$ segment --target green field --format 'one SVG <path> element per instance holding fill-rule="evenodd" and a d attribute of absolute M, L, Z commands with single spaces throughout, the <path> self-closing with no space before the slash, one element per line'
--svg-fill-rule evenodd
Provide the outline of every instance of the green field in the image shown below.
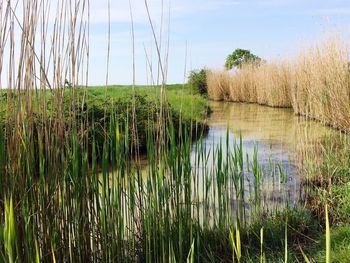
<path fill-rule="evenodd" d="M 171 108 L 185 120 L 193 120 L 201 122 L 204 120 L 208 112 L 208 102 L 204 97 L 192 91 L 186 83 L 186 85 L 178 84 L 166 85 L 166 97 Z M 89 104 L 102 108 L 109 104 L 126 103 L 131 103 L 132 95 L 132 86 L 121 86 L 97 87 L 91 87 L 87 88 L 88 100 Z M 160 87 L 136 86 L 135 91 L 136 95 L 145 99 L 146 101 L 156 103 L 154 104 L 159 105 Z"/>

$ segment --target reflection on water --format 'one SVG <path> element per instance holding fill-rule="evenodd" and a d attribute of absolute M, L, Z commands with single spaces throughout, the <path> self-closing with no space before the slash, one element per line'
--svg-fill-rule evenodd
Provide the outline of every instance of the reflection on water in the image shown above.
<path fill-rule="evenodd" d="M 294 115 L 291 109 L 277 108 L 266 107 L 254 104 L 215 102 L 211 102 L 212 114 L 208 120 L 209 132 L 204 142 L 209 146 L 217 145 L 221 139 L 225 141 L 227 129 L 231 138 L 236 140 L 242 135 L 243 147 L 250 156 L 253 151 L 254 145 L 258 145 L 258 160 L 260 164 L 267 164 L 272 156 L 273 161 L 280 161 L 283 163 L 289 163 L 293 166 L 299 152 L 309 145 L 314 144 L 329 134 L 335 131 L 317 122 L 308 120 L 303 117 Z M 292 171 L 291 175 L 297 175 Z"/>
<path fill-rule="evenodd" d="M 210 138 L 213 134 L 224 133 L 227 127 L 231 133 L 237 137 L 241 133 L 244 141 L 272 142 L 274 146 L 280 147 L 286 150 L 291 151 L 301 143 L 312 143 L 316 140 L 322 138 L 325 134 L 333 132 L 333 130 L 317 122 L 308 120 L 303 117 L 294 115 L 291 109 L 278 108 L 274 108 L 252 104 L 235 103 L 211 102 L 212 113 L 208 121 L 208 125 L 212 128 Z"/>
<path fill-rule="evenodd" d="M 301 194 L 300 187 L 300 176 L 297 161 L 301 158 L 307 147 L 316 143 L 324 137 L 335 131 L 316 122 L 308 120 L 303 117 L 294 115 L 291 109 L 275 108 L 267 107 L 254 104 L 248 104 L 217 102 L 211 102 L 212 114 L 208 120 L 209 130 L 208 134 L 204 140 L 194 145 L 192 153 L 192 168 L 201 171 L 198 174 L 211 172 L 215 181 L 218 158 L 218 148 L 220 148 L 223 156 L 230 155 L 235 152 L 234 147 L 241 142 L 245 164 L 244 179 L 244 186 L 245 198 L 239 198 L 233 194 L 231 202 L 233 211 L 237 208 L 237 202 L 243 201 L 241 205 L 249 212 L 252 206 L 257 204 L 255 195 L 258 194 L 261 201 L 257 203 L 263 211 L 271 211 L 279 207 L 283 207 L 287 204 L 293 206 L 299 202 Z M 259 165 L 262 179 L 258 186 L 259 190 L 251 188 L 256 187 L 256 176 L 252 171 L 254 155 Z M 210 154 L 206 161 L 198 162 L 198 152 L 204 147 Z M 199 181 L 204 176 L 198 175 Z M 227 163 L 233 160 L 226 158 Z M 199 184 L 205 184 L 202 180 Z"/>

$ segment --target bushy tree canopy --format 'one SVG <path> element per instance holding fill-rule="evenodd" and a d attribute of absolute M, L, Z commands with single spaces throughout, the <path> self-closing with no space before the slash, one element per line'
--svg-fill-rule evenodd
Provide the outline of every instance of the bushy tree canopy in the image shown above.
<path fill-rule="evenodd" d="M 234 67 L 240 67 L 245 63 L 256 62 L 260 62 L 261 60 L 262 59 L 253 54 L 248 50 L 242 49 L 236 49 L 234 52 L 229 55 L 228 56 L 226 60 L 225 67 L 228 70 L 232 69 Z"/>

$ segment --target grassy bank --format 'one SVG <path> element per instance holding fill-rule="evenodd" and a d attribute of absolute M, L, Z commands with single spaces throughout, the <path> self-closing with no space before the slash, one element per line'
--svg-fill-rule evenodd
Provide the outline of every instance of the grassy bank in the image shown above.
<path fill-rule="evenodd" d="M 30 95 L 33 121 L 35 126 L 43 126 L 44 122 L 59 118 L 67 124 L 71 122 L 81 123 L 82 122 L 86 124 L 94 122 L 95 128 L 95 139 L 97 143 L 99 154 L 101 154 L 103 142 L 112 114 L 120 124 L 125 124 L 128 118 L 130 126 L 134 106 L 136 117 L 136 128 L 139 132 L 147 130 L 149 125 L 154 126 L 158 119 L 160 104 L 160 87 L 138 86 L 135 87 L 135 100 L 133 103 L 133 95 L 132 86 L 108 86 L 106 87 L 98 87 L 78 88 L 65 90 L 61 99 L 62 107 L 58 113 L 56 98 L 57 96 L 48 91 L 37 91 Z M 210 111 L 207 100 L 203 97 L 192 92 L 188 85 L 179 85 L 166 85 L 167 102 L 165 106 L 169 117 L 177 127 L 178 130 L 180 125 L 186 126 L 195 137 L 196 127 L 191 125 L 192 122 L 198 122 L 200 129 L 205 127 L 205 119 Z M 6 90 L 2 90 L 2 99 L 0 102 L 0 118 L 4 124 L 11 119 L 11 113 L 21 104 L 26 104 L 27 96 L 24 96 L 24 91 L 18 92 Z M 142 151 L 146 151 L 146 133 L 140 133 L 137 137 L 138 148 Z M 44 110 L 40 103 L 45 99 L 46 105 Z M 45 118 L 41 113 L 45 110 Z"/>
<path fill-rule="evenodd" d="M 193 92 L 188 85 L 176 84 L 166 86 L 166 97 L 170 107 L 172 109 L 185 120 L 190 120 L 202 122 L 208 114 L 208 102 L 201 96 Z M 131 104 L 132 94 L 132 86 L 108 86 L 107 88 L 103 87 L 89 87 L 87 90 L 88 103 L 96 106 L 102 109 L 108 105 L 111 105 L 121 103 L 127 103 Z M 135 89 L 137 97 L 143 97 L 147 101 L 154 103 L 159 108 L 160 99 L 160 87 L 136 86 Z"/>
<path fill-rule="evenodd" d="M 133 103 L 133 92 L 131 86 L 111 86 L 107 87 L 88 87 L 86 94 L 86 107 L 89 111 L 90 116 L 93 116 L 95 122 L 102 126 L 107 117 L 107 127 L 111 114 L 117 118 L 117 122 L 122 124 L 129 118 L 130 126 L 134 106 L 136 118 L 136 128 L 138 132 L 137 137 L 139 150 L 145 152 L 147 147 L 147 140 L 146 133 L 142 132 L 148 130 L 150 126 L 155 127 L 158 123 L 160 106 L 161 100 L 160 87 L 135 86 L 135 100 Z M 202 129 L 206 129 L 205 124 L 205 120 L 210 111 L 208 103 L 206 99 L 198 94 L 194 94 L 191 90 L 188 85 L 167 85 L 165 89 L 166 95 L 166 103 L 165 105 L 167 116 L 175 126 L 175 130 L 180 130 L 181 126 L 185 127 L 193 137 L 198 136 Z M 103 133 L 96 138 L 101 146 L 103 143 Z M 190 124 L 197 123 L 197 126 Z"/>

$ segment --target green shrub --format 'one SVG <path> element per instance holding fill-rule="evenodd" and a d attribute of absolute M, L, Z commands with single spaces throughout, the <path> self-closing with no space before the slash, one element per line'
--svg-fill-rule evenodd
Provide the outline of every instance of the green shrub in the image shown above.
<path fill-rule="evenodd" d="M 189 77 L 189 84 L 191 88 L 202 95 L 206 95 L 207 93 L 207 69 L 203 68 L 205 69 L 191 71 Z"/>

